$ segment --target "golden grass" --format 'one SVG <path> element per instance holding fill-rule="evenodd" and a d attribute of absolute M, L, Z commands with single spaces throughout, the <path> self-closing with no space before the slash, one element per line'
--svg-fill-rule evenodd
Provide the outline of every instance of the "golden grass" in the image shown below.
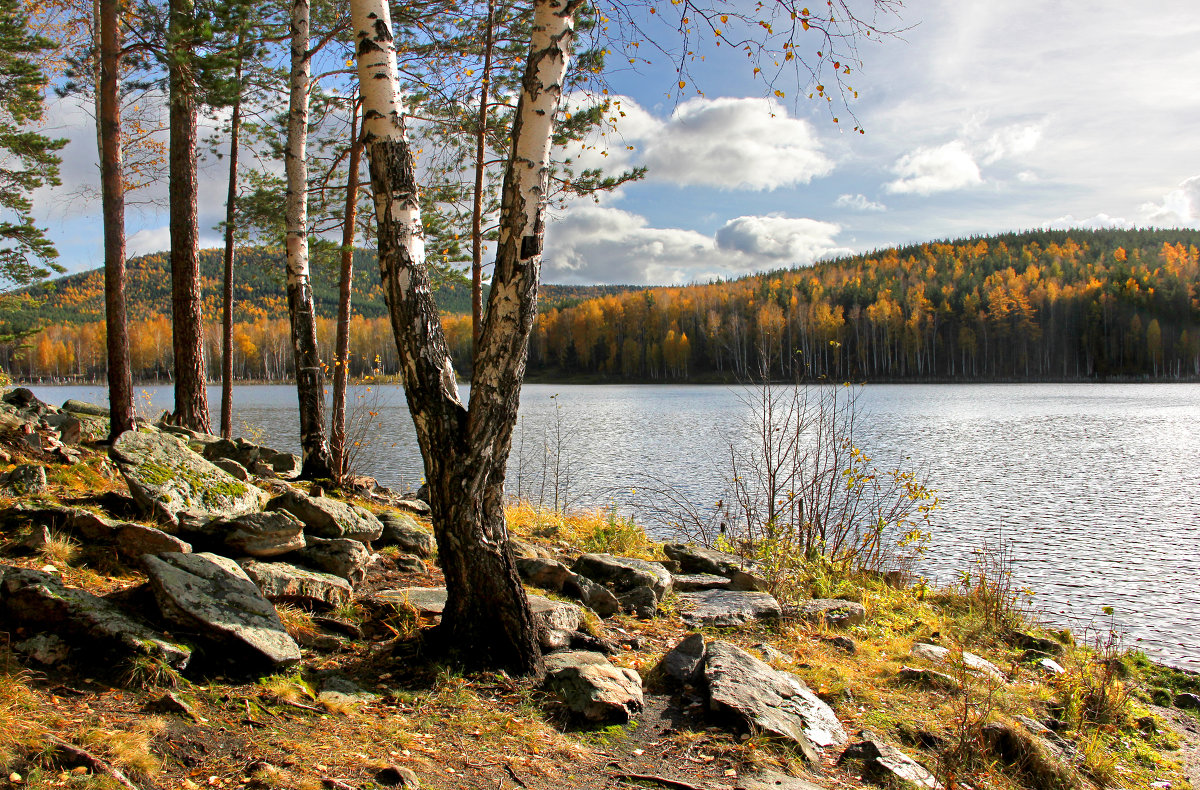
<path fill-rule="evenodd" d="M 612 509 L 602 508 L 564 513 L 522 501 L 506 507 L 505 514 L 509 529 L 516 537 L 543 543 L 550 542 L 565 548 L 573 548 L 584 552 L 616 554 L 647 559 L 663 559 L 662 544 L 651 540 L 642 528 L 630 518 L 622 517 Z"/>

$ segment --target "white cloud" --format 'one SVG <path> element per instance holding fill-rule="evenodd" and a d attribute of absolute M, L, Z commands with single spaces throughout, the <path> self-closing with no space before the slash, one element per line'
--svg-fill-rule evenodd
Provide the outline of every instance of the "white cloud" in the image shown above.
<path fill-rule="evenodd" d="M 1161 204 L 1146 203 L 1141 206 L 1140 212 L 1149 224 L 1161 226 L 1195 226 L 1200 220 L 1200 176 L 1193 176 L 1183 181 L 1178 188 L 1166 194 Z"/>
<path fill-rule="evenodd" d="M 1033 151 L 1042 137 L 1042 124 L 1029 124 L 1016 124 L 1004 127 L 994 132 L 983 145 L 983 155 L 982 160 L 984 164 L 992 164 L 1002 159 L 1018 157 Z"/>
<path fill-rule="evenodd" d="M 845 208 L 860 211 L 885 211 L 886 207 L 884 204 L 870 200 L 865 195 L 859 194 L 840 194 L 834 203 L 834 207 Z"/>
<path fill-rule="evenodd" d="M 1093 229 L 1122 228 L 1132 228 L 1134 224 L 1123 218 L 1111 216 L 1102 212 L 1090 217 L 1078 219 L 1069 214 L 1058 218 L 1047 223 L 1047 227 L 1055 229 L 1070 229 L 1074 228 Z"/>
<path fill-rule="evenodd" d="M 926 196 L 939 192 L 968 188 L 983 183 L 978 165 L 961 141 L 954 141 L 937 147 L 921 147 L 901 157 L 893 167 L 893 172 L 900 177 L 884 185 L 887 191 L 900 194 L 915 194 Z"/>
<path fill-rule="evenodd" d="M 771 267 L 808 264 L 821 257 L 850 251 L 833 241 L 840 230 L 838 225 L 807 219 L 776 216 L 757 217 L 743 216 L 729 221 L 712 236 L 686 229 L 651 227 L 644 217 L 624 210 L 596 205 L 578 205 L 564 218 L 548 226 L 543 279 L 548 282 L 571 283 L 676 284 L 737 276 Z"/>
<path fill-rule="evenodd" d="M 162 227 L 149 228 L 138 231 L 127 238 L 126 245 L 127 256 L 132 257 L 166 250 L 170 250 L 170 239 L 169 226 L 160 226 Z"/>

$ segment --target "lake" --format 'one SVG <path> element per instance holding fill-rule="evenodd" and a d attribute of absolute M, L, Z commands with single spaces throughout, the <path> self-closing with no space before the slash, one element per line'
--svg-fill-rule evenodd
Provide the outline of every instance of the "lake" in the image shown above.
<path fill-rule="evenodd" d="M 1200 456 L 1200 384 L 973 384 L 969 385 L 869 385 L 859 390 L 859 446 L 881 463 L 903 462 L 924 472 L 943 503 L 934 518 L 933 540 L 919 571 L 946 584 L 970 564 L 972 550 L 1002 535 L 1014 545 L 1014 576 L 1037 593 L 1035 603 L 1047 621 L 1107 632 L 1109 606 L 1126 643 L 1178 666 L 1200 669 Z M 743 389 L 721 386 L 583 385 L 525 385 L 520 420 L 508 477 L 509 489 L 552 498 L 556 456 L 560 494 L 579 504 L 637 501 L 629 492 L 649 477 L 668 484 L 699 503 L 712 502 L 724 492 L 729 442 L 745 441 Z M 423 472 L 402 391 L 392 386 L 353 389 L 351 408 L 371 418 L 359 428 L 359 470 L 396 489 L 415 490 Z M 279 449 L 299 450 L 295 388 L 284 386 L 243 386 L 235 389 L 234 431 Z M 59 405 L 70 396 L 103 403 L 103 387 L 33 387 L 42 399 Z M 171 387 L 143 388 L 139 406 L 154 416 L 171 406 Z M 216 387 L 209 390 L 210 404 L 219 403 Z"/>

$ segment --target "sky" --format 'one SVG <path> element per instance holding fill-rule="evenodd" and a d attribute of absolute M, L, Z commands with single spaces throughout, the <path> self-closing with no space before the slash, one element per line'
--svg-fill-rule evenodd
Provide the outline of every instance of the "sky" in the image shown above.
<path fill-rule="evenodd" d="M 850 81 L 860 96 L 848 106 L 866 134 L 854 133 L 845 109 L 821 100 L 768 99 L 746 64 L 716 51 L 690 75 L 687 91 L 676 90 L 677 76 L 666 62 L 609 73 L 609 93 L 624 114 L 616 128 L 575 157 L 613 171 L 644 164 L 648 176 L 596 201 L 579 200 L 554 213 L 547 229 L 543 281 L 553 283 L 684 284 L 812 263 L 816 260 L 900 244 L 1040 227 L 1200 227 L 1200 25 L 1200 15 L 1184 0 L 1148 0 L 1135 6 L 1102 1 L 909 0 L 901 10 L 899 35 L 860 45 L 861 66 Z M 64 152 L 63 187 L 37 195 L 37 214 L 72 272 L 96 267 L 103 263 L 98 201 L 81 194 L 97 181 L 94 128 L 80 109 L 57 103 L 50 113 L 52 132 L 72 138 Z M 129 211 L 127 236 L 131 255 L 168 248 L 166 208 L 135 206 Z M 223 164 L 214 161 L 201 169 L 201 243 L 216 247 L 225 191 Z"/>

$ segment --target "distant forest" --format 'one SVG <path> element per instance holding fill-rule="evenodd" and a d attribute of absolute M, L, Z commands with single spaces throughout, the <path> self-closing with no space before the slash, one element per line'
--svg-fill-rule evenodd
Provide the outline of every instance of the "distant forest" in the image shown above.
<path fill-rule="evenodd" d="M 988 380 L 1193 379 L 1200 374 L 1200 230 L 1042 230 L 895 248 L 726 281 L 680 287 L 544 286 L 528 370 L 540 378 L 609 381 L 700 381 L 753 378 L 758 375 L 840 380 Z M 103 376 L 102 274 L 97 271 L 64 278 L 29 295 L 44 302 L 6 320 L 12 323 L 39 320 L 48 325 L 22 343 L 0 348 L 0 362 L 15 375 L 36 378 L 98 378 Z M 290 348 L 279 251 L 243 251 L 235 300 L 235 374 L 244 379 L 281 379 L 290 376 Z M 166 255 L 132 259 L 129 280 L 135 377 L 165 379 L 171 367 Z M 372 252 L 357 253 L 355 319 L 352 325 L 353 374 L 394 373 L 397 361 Z M 437 289 L 446 333 L 460 371 L 470 370 L 469 286 L 449 280 Z M 331 358 L 336 287 L 332 266 L 317 266 L 314 286 L 323 358 Z M 217 361 L 217 253 L 203 252 L 210 368 Z"/>

